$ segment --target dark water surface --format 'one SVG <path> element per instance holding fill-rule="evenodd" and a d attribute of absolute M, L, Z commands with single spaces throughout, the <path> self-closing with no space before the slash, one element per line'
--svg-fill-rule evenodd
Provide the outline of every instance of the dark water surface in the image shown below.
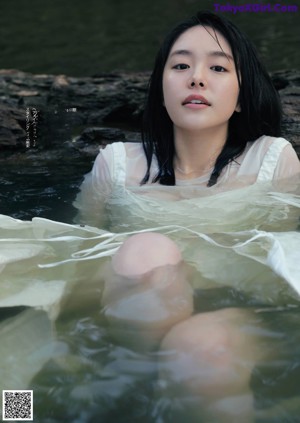
<path fill-rule="evenodd" d="M 84 175 L 90 170 L 92 166 L 93 158 L 86 156 L 73 153 L 68 150 L 38 152 L 33 149 L 24 153 L 9 155 L 0 159 L 1 172 L 0 179 L 0 213 L 5 214 L 18 219 L 29 220 L 36 216 L 71 223 L 76 213 L 76 211 L 72 204 Z"/>
<path fill-rule="evenodd" d="M 48 1 L 32 0 L 13 0 L 8 2 L 1 1 L 0 14 L 0 68 L 14 68 L 35 73 L 67 74 L 77 76 L 84 76 L 117 70 L 136 71 L 151 69 L 157 49 L 166 32 L 177 22 L 201 9 L 215 10 L 215 4 L 226 5 L 261 4 L 282 4 L 274 1 L 255 1 L 173 0 L 85 0 Z M 255 43 L 269 70 L 272 71 L 285 68 L 299 68 L 299 11 L 295 13 L 290 12 L 238 13 L 223 13 L 245 31 Z M 288 5 L 299 5 L 298 0 L 281 3 Z"/>

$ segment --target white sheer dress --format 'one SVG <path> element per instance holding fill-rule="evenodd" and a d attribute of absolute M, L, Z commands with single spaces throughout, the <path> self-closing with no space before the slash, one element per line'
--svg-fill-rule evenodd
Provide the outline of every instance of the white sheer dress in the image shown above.
<path fill-rule="evenodd" d="M 146 170 L 146 162 L 141 144 L 127 143 L 114 143 L 101 150 L 95 162 L 91 173 L 86 176 L 76 203 L 81 215 L 81 221 L 97 227 L 107 226 L 110 231 L 121 234 L 132 232 L 149 230 L 162 232 L 172 237 L 181 247 L 185 260 L 197 268 L 201 276 L 198 283 L 202 287 L 228 285 L 260 295 L 267 296 L 270 289 L 273 298 L 277 298 L 282 288 L 282 281 L 289 282 L 300 294 L 300 235 L 297 229 L 299 217 L 299 186 L 300 164 L 295 152 L 289 142 L 284 139 L 264 136 L 253 143 L 249 143 L 243 154 L 225 168 L 215 186 L 208 189 L 207 184 L 210 172 L 200 178 L 176 181 L 176 186 L 168 187 L 156 183 L 140 184 Z M 157 166 L 154 160 L 151 170 L 151 180 L 157 172 Z"/>
<path fill-rule="evenodd" d="M 57 347 L 52 325 L 62 309 L 71 312 L 85 306 L 90 311 L 92 306 L 99 308 L 101 292 L 101 270 L 109 258 L 131 234 L 143 231 L 158 231 L 172 238 L 179 246 L 186 262 L 193 267 L 197 276 L 192 281 L 196 292 L 208 292 L 232 289 L 268 306 L 299 304 L 300 286 L 300 237 L 299 226 L 300 202 L 299 161 L 290 144 L 282 138 L 262 137 L 254 143 L 248 145 L 243 155 L 225 168 L 215 187 L 206 187 L 209 174 L 193 180 L 177 180 L 174 188 L 151 183 L 139 185 L 147 167 L 141 145 L 132 143 L 115 143 L 100 151 L 92 170 L 85 178 L 75 203 L 79 211 L 80 224 L 68 224 L 35 217 L 32 221 L 22 221 L 0 214 L 0 310 L 26 306 L 26 310 L 0 324 L 1 389 L 26 389 L 31 379 L 53 355 Z M 24 357 L 34 357 L 34 365 L 24 366 Z M 155 161 L 151 170 L 151 178 L 157 173 Z"/>
<path fill-rule="evenodd" d="M 147 168 L 141 144 L 135 143 L 114 143 L 101 150 L 95 161 L 92 171 L 86 176 L 75 203 L 79 211 L 79 221 L 75 224 L 68 224 L 35 217 L 31 222 L 25 222 L 1 215 L 0 265 L 1 279 L 0 307 L 19 305 L 38 306 L 57 314 L 57 307 L 69 283 L 82 277 L 91 280 L 101 261 L 114 253 L 126 238 L 132 234 L 143 231 L 158 231 L 171 237 L 180 246 L 184 259 L 200 273 L 195 283 L 195 288 L 207 288 L 229 286 L 273 303 L 285 301 L 287 297 L 299 298 L 300 290 L 300 236 L 299 229 L 300 185 L 299 181 L 300 169 L 299 161 L 290 143 L 283 139 L 264 136 L 255 142 L 248 145 L 243 155 L 226 167 L 215 186 L 210 188 L 206 186 L 210 174 L 191 180 L 176 180 L 176 186 L 169 187 L 151 183 L 139 185 Z M 157 167 L 154 160 L 151 170 L 151 178 L 157 173 Z"/>

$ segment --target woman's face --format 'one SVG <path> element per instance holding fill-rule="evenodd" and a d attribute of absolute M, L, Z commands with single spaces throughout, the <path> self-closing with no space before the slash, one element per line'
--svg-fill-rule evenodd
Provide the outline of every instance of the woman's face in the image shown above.
<path fill-rule="evenodd" d="M 187 30 L 176 40 L 169 54 L 163 73 L 163 87 L 164 105 L 174 125 L 175 131 L 178 129 L 191 131 L 222 130 L 227 134 L 228 122 L 234 111 L 239 111 L 238 99 L 239 88 L 237 75 L 231 49 L 227 41 L 220 33 L 216 32 L 219 43 L 218 45 L 213 28 L 197 25 Z"/>

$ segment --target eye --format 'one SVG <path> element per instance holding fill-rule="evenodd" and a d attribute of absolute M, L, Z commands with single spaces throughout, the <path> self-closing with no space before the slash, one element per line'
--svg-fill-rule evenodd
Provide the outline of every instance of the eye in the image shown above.
<path fill-rule="evenodd" d="M 217 65 L 216 66 L 212 66 L 211 69 L 219 73 L 222 72 L 227 72 L 227 71 L 224 67 Z"/>
<path fill-rule="evenodd" d="M 180 70 L 184 70 L 189 68 L 189 65 L 185 64 L 178 64 L 174 66 L 173 65 L 173 69 Z"/>

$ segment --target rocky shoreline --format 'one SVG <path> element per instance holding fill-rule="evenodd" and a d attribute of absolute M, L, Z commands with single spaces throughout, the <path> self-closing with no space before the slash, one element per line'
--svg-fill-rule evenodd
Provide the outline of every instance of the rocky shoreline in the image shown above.
<path fill-rule="evenodd" d="M 140 139 L 139 130 L 150 73 L 118 73 L 104 74 L 80 78 L 63 75 L 36 75 L 16 70 L 0 70 L 0 151 L 5 152 L 19 153 L 33 149 L 41 151 L 55 149 L 62 147 L 72 149 L 83 154 L 93 155 L 97 153 L 99 146 L 115 141 L 136 141 Z M 291 142 L 300 158 L 300 72 L 295 70 L 285 70 L 274 72 L 271 76 L 282 101 L 284 117 L 283 122 L 283 136 Z"/>

